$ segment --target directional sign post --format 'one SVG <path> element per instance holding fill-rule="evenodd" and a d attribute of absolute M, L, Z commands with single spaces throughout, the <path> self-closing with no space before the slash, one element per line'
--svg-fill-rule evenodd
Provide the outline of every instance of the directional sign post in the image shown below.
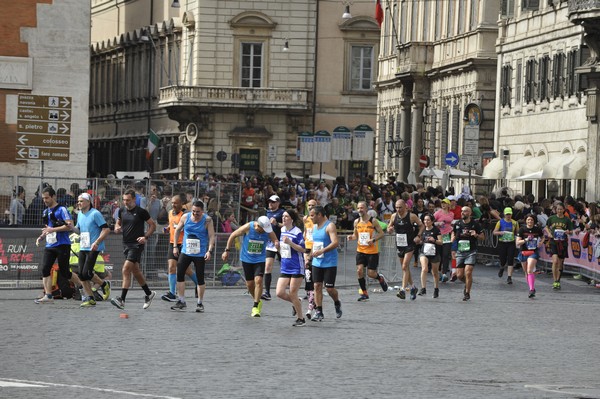
<path fill-rule="evenodd" d="M 25 94 L 19 94 L 18 100 L 17 143 L 16 147 L 17 153 L 16 160 L 38 160 L 69 161 L 70 153 L 70 140 L 72 112 L 71 107 L 72 98 L 61 96 L 45 96 Z"/>
<path fill-rule="evenodd" d="M 459 155 L 454 152 L 450 152 L 446 154 L 445 159 L 445 163 L 449 166 L 453 167 L 457 165 L 459 161 Z"/>

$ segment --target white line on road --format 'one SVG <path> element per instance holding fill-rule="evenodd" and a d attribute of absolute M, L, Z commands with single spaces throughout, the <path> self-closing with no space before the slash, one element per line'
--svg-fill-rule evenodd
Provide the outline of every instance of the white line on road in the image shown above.
<path fill-rule="evenodd" d="M 5 378 L 0 380 L 0 387 L 20 387 L 24 388 L 31 387 L 48 387 L 52 386 L 57 387 L 65 387 L 79 389 L 94 390 L 99 392 L 103 392 L 123 394 L 132 396 L 145 397 L 164 399 L 182 399 L 177 397 L 130 392 L 126 391 L 103 388 L 92 387 L 86 386 L 66 384 L 54 383 L 39 381 L 24 380 Z"/>

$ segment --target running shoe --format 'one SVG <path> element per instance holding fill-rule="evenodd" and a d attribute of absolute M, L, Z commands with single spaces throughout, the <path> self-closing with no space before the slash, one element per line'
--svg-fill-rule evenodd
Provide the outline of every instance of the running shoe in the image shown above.
<path fill-rule="evenodd" d="M 105 301 L 109 299 L 111 291 L 111 285 L 110 281 L 107 280 L 105 281 L 106 285 L 102 288 L 103 292 L 102 299 Z"/>
<path fill-rule="evenodd" d="M 319 322 L 323 321 L 324 317 L 323 313 L 320 311 L 316 311 L 312 319 L 312 321 L 317 322 Z"/>
<path fill-rule="evenodd" d="M 447 282 L 449 279 L 447 275 L 446 274 L 442 274 L 440 277 L 440 281 L 443 283 Z"/>
<path fill-rule="evenodd" d="M 312 312 L 311 310 L 307 310 L 305 315 L 308 320 L 309 318 L 309 321 L 312 317 Z"/>
<path fill-rule="evenodd" d="M 251 316 L 254 317 L 261 317 L 261 315 L 259 307 L 257 306 L 252 308 Z"/>
<path fill-rule="evenodd" d="M 168 302 L 175 302 L 178 300 L 176 295 L 169 291 L 167 292 L 161 296 L 161 299 Z"/>
<path fill-rule="evenodd" d="M 469 301 L 470 299 L 470 293 L 465 292 L 464 294 L 463 301 Z"/>
<path fill-rule="evenodd" d="M 336 304 L 335 306 L 336 318 L 338 318 L 338 319 L 342 317 L 342 313 L 341 302 L 338 302 L 337 306 Z"/>
<path fill-rule="evenodd" d="M 536 294 L 536 290 L 534 289 L 532 290 L 530 290 L 529 293 L 528 297 L 530 298 L 534 298 Z"/>
<path fill-rule="evenodd" d="M 102 291 L 95 288 L 92 288 L 92 292 L 94 300 L 98 302 L 103 301 L 104 301 L 104 297 Z"/>
<path fill-rule="evenodd" d="M 433 298 L 438 298 L 439 296 L 439 288 L 434 288 Z"/>
<path fill-rule="evenodd" d="M 265 292 L 261 297 L 261 299 L 267 300 L 271 300 L 271 296 L 269 292 Z"/>
<path fill-rule="evenodd" d="M 196 309 L 196 313 L 203 313 L 204 311 L 204 307 L 202 303 L 198 303 Z"/>
<path fill-rule="evenodd" d="M 305 319 L 299 319 L 299 318 L 291 325 L 294 327 L 300 327 L 305 326 L 306 322 L 305 323 Z"/>
<path fill-rule="evenodd" d="M 404 300 L 406 296 L 405 290 L 403 289 L 399 290 L 399 291 L 396 296 L 399 298 Z"/>
<path fill-rule="evenodd" d="M 125 305 L 124 301 L 119 297 L 116 297 L 111 299 L 111 304 L 112 304 L 116 307 L 122 310 L 124 309 Z"/>
<path fill-rule="evenodd" d="M 504 267 L 502 266 L 500 266 L 498 273 L 498 277 L 501 278 L 503 276 L 504 272 Z"/>
<path fill-rule="evenodd" d="M 426 293 L 426 288 L 421 288 L 421 289 L 418 294 L 419 296 L 423 296 L 426 295 L 427 291 Z"/>
<path fill-rule="evenodd" d="M 80 306 L 82 308 L 91 307 L 95 307 L 96 305 L 96 301 L 91 297 L 89 297 L 85 300 L 87 301 L 82 302 Z"/>
<path fill-rule="evenodd" d="M 362 293 L 358 299 L 356 300 L 360 302 L 367 301 L 369 300 L 369 296 L 367 295 L 368 294 Z"/>
<path fill-rule="evenodd" d="M 513 284 L 512 278 L 513 277 L 509 276 L 507 278 L 507 284 L 511 285 L 512 284 Z"/>
<path fill-rule="evenodd" d="M 187 309 L 187 305 L 186 303 L 181 301 L 182 300 L 178 300 L 170 309 L 174 311 L 184 311 Z"/>
<path fill-rule="evenodd" d="M 382 289 L 383 292 L 387 292 L 388 288 L 389 288 L 387 282 L 385 281 L 385 277 L 381 274 L 378 275 L 378 280 L 382 288 Z"/>
<path fill-rule="evenodd" d="M 455 273 L 453 273 L 450 279 L 451 282 L 455 282 L 457 279 L 457 274 Z"/>
<path fill-rule="evenodd" d="M 259 313 L 263 312 L 262 311 L 262 309 L 264 301 L 260 300 L 262 301 L 259 301 L 258 305 Z"/>
<path fill-rule="evenodd" d="M 560 281 L 557 281 L 556 289 L 559 290 L 561 289 L 561 285 Z"/>
<path fill-rule="evenodd" d="M 149 308 L 156 294 L 156 292 L 155 291 L 151 291 L 151 294 L 145 296 L 145 300 L 144 302 L 143 309 L 145 309 Z"/>
<path fill-rule="evenodd" d="M 584 277 L 580 274 L 577 274 L 573 276 L 573 279 L 578 280 L 582 280 L 583 278 Z"/>
<path fill-rule="evenodd" d="M 35 299 L 34 302 L 37 304 L 47 304 L 54 303 L 54 298 L 50 297 L 46 296 L 48 295 L 43 295 L 43 297 Z"/>
<path fill-rule="evenodd" d="M 410 290 L 410 298 L 411 300 L 415 300 L 417 296 L 418 288 L 417 290 L 416 286 L 412 286 Z"/>

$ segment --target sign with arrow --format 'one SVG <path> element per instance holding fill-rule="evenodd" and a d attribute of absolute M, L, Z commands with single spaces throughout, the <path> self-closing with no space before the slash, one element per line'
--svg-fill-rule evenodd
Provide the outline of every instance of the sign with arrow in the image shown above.
<path fill-rule="evenodd" d="M 46 96 L 26 94 L 18 94 L 18 104 L 16 160 L 38 160 L 69 161 L 70 151 L 70 141 L 72 108 L 72 98 L 64 96 Z"/>
<path fill-rule="evenodd" d="M 454 152 L 450 152 L 446 154 L 445 159 L 445 163 L 449 166 L 453 167 L 457 165 L 459 161 L 459 155 Z"/>

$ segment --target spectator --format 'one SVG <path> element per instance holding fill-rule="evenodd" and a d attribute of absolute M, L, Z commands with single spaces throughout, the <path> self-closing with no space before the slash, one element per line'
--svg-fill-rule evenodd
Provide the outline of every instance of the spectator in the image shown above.
<path fill-rule="evenodd" d="M 25 189 L 21 186 L 17 186 L 13 193 L 14 193 L 14 197 L 11 202 L 10 209 L 10 220 L 9 224 L 12 226 L 19 226 L 24 224 L 25 208 Z"/>

